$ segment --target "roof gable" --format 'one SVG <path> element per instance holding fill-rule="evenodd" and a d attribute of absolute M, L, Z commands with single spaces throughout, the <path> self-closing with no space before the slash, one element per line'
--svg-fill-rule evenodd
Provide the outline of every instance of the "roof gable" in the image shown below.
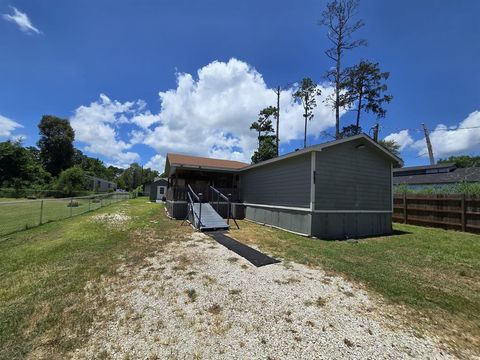
<path fill-rule="evenodd" d="M 388 150 L 384 147 L 376 142 L 368 136 L 364 134 L 361 134 L 350 137 L 323 143 L 315 145 L 293 152 L 284 155 L 268 160 L 255 164 L 253 164 L 241 169 L 242 171 L 246 170 L 267 164 L 272 163 L 311 152 L 314 151 L 320 151 L 324 149 L 348 142 L 363 139 L 365 140 L 376 149 L 380 151 L 389 158 L 393 161 L 403 165 L 403 160 L 397 156 L 393 154 Z"/>

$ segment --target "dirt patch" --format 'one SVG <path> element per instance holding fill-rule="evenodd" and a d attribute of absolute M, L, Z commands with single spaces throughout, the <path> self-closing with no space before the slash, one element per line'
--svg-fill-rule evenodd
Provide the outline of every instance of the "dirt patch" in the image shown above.
<path fill-rule="evenodd" d="M 132 218 L 128 215 L 122 212 L 117 212 L 119 213 L 110 213 L 98 214 L 91 216 L 91 220 L 95 222 L 100 222 L 105 224 L 110 228 L 114 228 L 120 226 L 122 226 Z"/>

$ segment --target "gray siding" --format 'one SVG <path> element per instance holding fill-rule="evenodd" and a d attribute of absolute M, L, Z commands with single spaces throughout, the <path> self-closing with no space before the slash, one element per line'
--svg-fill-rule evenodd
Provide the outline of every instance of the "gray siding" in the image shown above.
<path fill-rule="evenodd" d="M 243 202 L 271 205 L 299 207 L 310 207 L 310 201 L 311 163 L 311 153 L 298 156 L 293 158 L 266 165 L 242 172 L 240 175 L 241 198 Z"/>
<path fill-rule="evenodd" d="M 331 147 L 316 153 L 315 196 L 315 209 L 322 210 L 391 210 L 392 199 L 391 174 L 391 160 L 371 145 L 360 139 Z M 355 147 L 362 143 L 366 146 L 360 150 Z"/>
<path fill-rule="evenodd" d="M 358 237 L 381 235 L 391 234 L 392 230 L 391 213 L 314 213 L 312 216 L 312 236 L 325 239 L 344 239 Z"/>
<path fill-rule="evenodd" d="M 281 209 L 274 209 L 246 206 L 245 213 L 245 217 L 250 220 L 278 227 L 284 229 L 306 235 L 310 235 L 311 227 L 311 213 L 302 211 L 296 211 Z"/>

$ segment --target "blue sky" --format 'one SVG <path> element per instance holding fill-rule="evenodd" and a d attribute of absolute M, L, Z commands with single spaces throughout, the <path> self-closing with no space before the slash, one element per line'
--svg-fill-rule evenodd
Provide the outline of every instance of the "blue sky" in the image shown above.
<path fill-rule="evenodd" d="M 46 0 L 40 1 L 0 0 L 0 91 L 0 140 L 22 136 L 26 145 L 35 144 L 38 139 L 37 123 L 44 113 L 70 118 L 77 135 L 77 147 L 109 164 L 124 166 L 132 161 L 161 169 L 167 152 L 180 152 L 248 161 L 256 143 L 255 134 L 247 129 L 260 109 L 276 102 L 272 87 L 283 86 L 280 134 L 282 152 L 289 152 L 301 146 L 303 137 L 300 108 L 291 101 L 291 84 L 308 75 L 321 84 L 324 96 L 332 89 L 322 76 L 332 64 L 323 52 L 328 46 L 325 30 L 316 24 L 327 1 L 252 1 L 78 1 Z M 394 98 L 382 123 L 381 137 L 396 139 L 403 146 L 402 154 L 407 165 L 427 163 L 420 125 L 424 121 L 431 130 L 436 157 L 480 153 L 480 2 L 476 0 L 449 1 L 429 0 L 387 1 L 361 0 L 359 14 L 366 25 L 357 35 L 368 40 L 368 47 L 348 52 L 345 64 L 352 64 L 363 58 L 379 62 L 382 69 L 390 72 L 389 91 Z M 309 128 L 309 145 L 328 140 L 321 131 L 332 132 L 332 114 L 320 98 L 319 105 Z M 367 132 L 375 120 L 367 115 L 362 124 Z M 342 118 L 342 126 L 350 123 L 353 115 L 347 112 Z"/>

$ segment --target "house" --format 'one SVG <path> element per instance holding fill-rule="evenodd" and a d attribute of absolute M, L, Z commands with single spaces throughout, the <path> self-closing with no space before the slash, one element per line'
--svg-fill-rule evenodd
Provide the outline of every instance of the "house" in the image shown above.
<path fill-rule="evenodd" d="M 88 188 L 92 191 L 98 192 L 102 192 L 115 191 L 117 188 L 117 183 L 113 182 L 100 178 L 94 176 L 86 175 L 87 180 L 88 184 Z"/>
<path fill-rule="evenodd" d="M 480 182 L 480 167 L 464 168 L 459 168 L 453 163 L 442 163 L 440 164 L 399 168 L 393 170 L 393 182 L 394 186 L 406 186 L 410 189 L 415 190 L 420 190 L 426 188 L 439 188 L 465 182 L 469 183 L 476 182 Z"/>
<path fill-rule="evenodd" d="M 153 182 L 144 186 L 145 191 L 144 189 L 145 194 L 149 196 L 150 200 L 151 201 L 155 202 L 156 201 L 161 201 L 165 199 L 166 199 L 166 195 L 167 191 L 168 183 L 167 179 L 161 178 L 155 178 Z"/>
<path fill-rule="evenodd" d="M 168 177 L 167 212 L 176 219 L 186 219 L 189 202 L 217 203 L 216 211 L 224 217 L 228 202 L 232 203 L 232 212 L 238 217 L 273 226 L 304 235 L 325 238 L 340 238 L 386 234 L 391 233 L 392 201 L 392 166 L 401 160 L 366 135 L 362 134 L 313 146 L 253 165 L 238 162 L 173 154 L 167 154 L 165 172 Z M 218 191 L 223 195 L 222 199 L 216 196 Z M 202 217 L 195 213 L 193 219 Z"/>

